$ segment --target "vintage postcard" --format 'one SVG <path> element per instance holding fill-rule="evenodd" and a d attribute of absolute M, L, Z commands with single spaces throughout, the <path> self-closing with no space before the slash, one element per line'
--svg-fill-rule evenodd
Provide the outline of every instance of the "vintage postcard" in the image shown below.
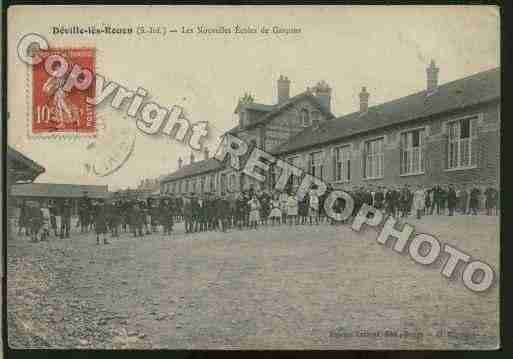
<path fill-rule="evenodd" d="M 408 349 L 495 349 L 501 346 L 499 316 L 501 85 L 500 42 L 500 8 L 490 6 L 52 6 L 10 6 L 7 16 L 7 225 L 7 339 L 9 348 L 140 349 Z"/>

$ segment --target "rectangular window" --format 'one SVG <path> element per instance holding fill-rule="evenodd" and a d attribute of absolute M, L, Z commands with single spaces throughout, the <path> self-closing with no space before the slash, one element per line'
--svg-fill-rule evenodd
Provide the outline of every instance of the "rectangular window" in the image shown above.
<path fill-rule="evenodd" d="M 351 161 L 351 149 L 350 145 L 347 145 L 335 148 L 335 181 L 350 181 L 351 175 L 351 167 L 350 169 Z"/>
<path fill-rule="evenodd" d="M 466 118 L 459 120 L 450 122 L 447 124 L 448 128 L 448 169 L 469 167 L 475 163 L 475 158 L 473 158 L 473 134 L 475 131 L 473 120 L 476 118 Z"/>
<path fill-rule="evenodd" d="M 424 165 L 423 150 L 425 134 L 424 129 L 416 129 L 410 131 L 401 133 L 400 142 L 400 174 L 416 174 L 423 173 L 424 169 Z"/>
<path fill-rule="evenodd" d="M 226 173 L 222 173 L 220 179 L 220 188 L 222 193 L 224 193 L 226 190 L 227 183 L 226 182 Z"/>
<path fill-rule="evenodd" d="M 383 177 L 383 166 L 384 156 L 383 151 L 384 139 L 382 138 L 377 139 L 365 142 L 364 153 L 364 178 L 368 179 L 379 178 Z"/>
<path fill-rule="evenodd" d="M 215 192 L 215 176 L 213 175 L 211 175 L 210 180 L 210 192 Z"/>
<path fill-rule="evenodd" d="M 205 177 L 201 177 L 200 180 L 200 192 L 203 193 L 204 193 L 205 189 Z"/>
<path fill-rule="evenodd" d="M 321 179 L 325 178 L 324 177 L 324 155 L 323 151 L 320 151 L 316 152 L 310 153 L 309 158 L 310 174 L 315 177 Z"/>

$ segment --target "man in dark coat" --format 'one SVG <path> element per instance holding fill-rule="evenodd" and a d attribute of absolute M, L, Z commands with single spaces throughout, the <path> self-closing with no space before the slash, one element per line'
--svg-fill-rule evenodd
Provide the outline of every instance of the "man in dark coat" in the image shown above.
<path fill-rule="evenodd" d="M 405 217 L 407 216 L 409 211 L 408 208 L 409 200 L 410 198 L 408 188 L 405 186 L 404 186 L 401 191 L 400 196 L 400 207 L 401 217 Z"/>
<path fill-rule="evenodd" d="M 246 202 L 244 196 L 242 192 L 239 192 L 236 198 L 235 203 L 235 211 L 236 219 L 235 219 L 237 227 L 238 227 L 241 231 L 244 224 L 244 208 L 246 204 Z"/>
<path fill-rule="evenodd" d="M 62 239 L 66 238 L 70 238 L 71 213 L 71 204 L 69 199 L 65 199 L 62 203 L 61 210 L 60 209 L 61 215 L 61 223 L 60 238 Z"/>
<path fill-rule="evenodd" d="M 86 192 L 84 192 L 84 196 L 80 199 L 78 207 L 80 225 L 81 227 L 81 233 L 86 233 L 89 229 L 90 222 L 92 211 L 92 202 L 90 198 L 88 196 Z"/>
<path fill-rule="evenodd" d="M 100 237 L 103 237 L 103 244 L 109 244 L 106 237 L 107 229 L 107 223 L 108 219 L 107 218 L 108 215 L 106 206 L 103 200 L 100 199 L 95 207 L 94 216 L 94 220 L 96 236 L 96 242 L 98 246 L 100 243 Z"/>
<path fill-rule="evenodd" d="M 32 241 L 36 242 L 38 240 L 38 236 L 44 222 L 43 214 L 39 205 L 37 202 L 29 202 L 27 209 L 27 226 L 29 230 L 29 234 L 31 237 Z"/>
<path fill-rule="evenodd" d="M 223 193 L 220 198 L 217 199 L 216 204 L 216 211 L 219 222 L 220 220 L 221 226 L 221 230 L 222 232 L 226 232 L 228 227 L 228 221 L 229 211 L 230 209 L 228 200 L 226 199 L 226 195 Z"/>
<path fill-rule="evenodd" d="M 384 208 L 383 207 L 384 198 L 383 187 L 379 186 L 375 193 L 374 198 L 374 204 L 375 208 L 380 209 Z"/>
<path fill-rule="evenodd" d="M 119 201 L 117 201 L 113 203 L 109 203 L 108 208 L 110 213 L 109 214 L 109 225 L 112 237 L 119 237 L 119 228 L 121 220 L 122 203 Z"/>
<path fill-rule="evenodd" d="M 135 201 L 131 209 L 130 214 L 130 223 L 133 236 L 136 237 L 138 236 L 141 237 L 143 236 L 143 226 L 144 224 L 143 213 L 141 209 L 141 203 L 137 201 Z"/>
<path fill-rule="evenodd" d="M 453 186 L 451 185 L 449 185 L 447 193 L 447 203 L 449 212 L 449 216 L 453 216 L 454 215 L 454 211 L 457 205 L 457 197 L 456 192 Z"/>
<path fill-rule="evenodd" d="M 190 196 L 192 197 L 183 199 L 183 216 L 185 224 L 185 233 L 192 233 L 193 229 L 193 210 L 192 199 L 193 195 Z"/>
<path fill-rule="evenodd" d="M 479 207 L 479 199 L 481 192 L 479 188 L 475 187 L 471 190 L 470 195 L 469 208 L 472 214 L 473 215 L 477 215 Z"/>
<path fill-rule="evenodd" d="M 498 193 L 496 189 L 491 187 L 488 187 L 485 191 L 485 201 L 486 213 L 488 216 L 497 214 L 497 203 Z"/>
<path fill-rule="evenodd" d="M 57 221 L 58 209 L 55 200 L 50 200 L 49 205 L 50 219 L 51 229 L 53 229 L 55 237 L 59 236 L 58 232 L 59 230 L 57 227 Z"/>
<path fill-rule="evenodd" d="M 250 193 L 245 193 L 243 194 L 244 202 L 242 209 L 243 219 L 243 226 L 247 228 L 250 224 L 249 222 L 250 206 L 249 202 L 252 197 L 251 196 L 252 191 L 253 193 L 252 187 L 249 192 Z"/>
<path fill-rule="evenodd" d="M 174 222 L 174 217 L 173 219 L 174 214 L 173 203 L 170 198 L 165 198 L 161 200 L 159 205 L 160 219 L 161 224 L 162 222 L 164 235 L 169 235 L 172 233 Z"/>

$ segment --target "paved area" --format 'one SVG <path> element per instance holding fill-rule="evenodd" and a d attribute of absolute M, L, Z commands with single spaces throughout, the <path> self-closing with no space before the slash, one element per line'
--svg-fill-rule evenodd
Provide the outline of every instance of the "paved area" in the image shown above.
<path fill-rule="evenodd" d="M 494 349 L 498 344 L 498 284 L 485 294 L 472 293 L 459 281 L 449 281 L 440 275 L 440 266 L 424 267 L 376 242 L 373 228 L 358 234 L 346 226 L 281 226 L 223 233 L 213 232 L 185 235 L 179 224 L 176 234 L 168 239 L 159 234 L 137 239 L 125 235 L 107 245 L 96 246 L 93 235 L 79 235 L 67 240 L 53 239 L 45 243 L 32 243 L 23 238 L 14 238 L 8 241 L 8 337 L 10 347 L 65 348 L 201 348 L 286 349 L 317 348 L 321 349 L 392 348 L 442 348 L 461 349 L 478 346 Z M 410 219 L 419 232 L 428 232 L 499 269 L 499 236 L 498 217 L 425 217 L 421 223 Z M 386 330 L 394 336 L 375 335 Z"/>

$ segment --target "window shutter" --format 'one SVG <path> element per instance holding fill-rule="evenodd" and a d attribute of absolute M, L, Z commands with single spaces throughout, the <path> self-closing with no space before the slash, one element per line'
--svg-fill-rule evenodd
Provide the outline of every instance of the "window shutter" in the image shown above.
<path fill-rule="evenodd" d="M 442 137 L 443 141 L 444 154 L 445 160 L 445 169 L 448 169 L 449 167 L 449 138 L 448 134 L 444 134 Z"/>
<path fill-rule="evenodd" d="M 405 172 L 404 150 L 404 142 L 403 137 L 404 139 L 403 133 L 399 134 L 399 143 L 400 161 L 400 174 L 404 174 Z"/>
<path fill-rule="evenodd" d="M 479 147 L 478 130 L 478 121 L 477 117 L 470 120 L 471 122 L 470 127 L 471 125 L 471 137 L 470 141 L 471 147 L 471 161 L 470 165 L 475 166 L 479 164 L 479 158 L 480 154 Z"/>
<path fill-rule="evenodd" d="M 366 142 L 362 142 L 361 145 L 362 163 L 362 168 L 363 178 L 368 178 L 367 168 L 367 149 Z"/>
<path fill-rule="evenodd" d="M 327 179 L 330 177 L 328 177 L 330 162 L 329 160 L 331 151 L 330 149 L 327 149 L 323 151 L 323 162 L 322 166 L 323 168 L 322 179 Z"/>
<path fill-rule="evenodd" d="M 421 172 L 426 171 L 426 163 L 427 159 L 426 157 L 427 149 L 426 151 L 427 146 L 426 141 L 427 136 L 425 131 L 421 136 L 421 159 L 420 166 L 421 166 L 420 170 Z"/>
<path fill-rule="evenodd" d="M 332 148 L 331 152 L 332 156 L 332 177 L 333 181 L 337 181 L 337 165 L 336 152 L 337 152 L 336 148 Z"/>
<path fill-rule="evenodd" d="M 351 179 L 351 158 L 350 156 L 347 160 L 346 164 L 347 168 L 347 178 L 345 178 L 345 180 L 350 181 Z"/>

